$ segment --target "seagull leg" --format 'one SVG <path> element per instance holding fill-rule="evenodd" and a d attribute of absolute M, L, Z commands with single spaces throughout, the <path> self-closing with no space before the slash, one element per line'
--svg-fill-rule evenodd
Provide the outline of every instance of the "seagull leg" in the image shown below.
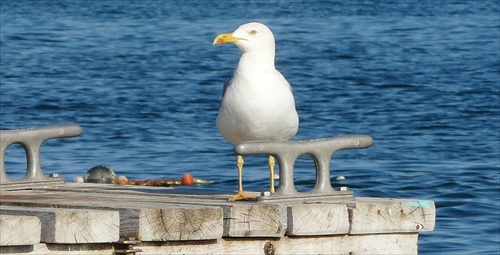
<path fill-rule="evenodd" d="M 239 179 L 239 188 L 238 192 L 235 196 L 228 199 L 228 201 L 233 201 L 242 200 L 253 199 L 256 197 L 254 196 L 244 192 L 243 190 L 242 179 L 242 170 L 244 162 L 244 161 L 241 155 L 238 155 L 237 158 L 238 175 Z"/>
<path fill-rule="evenodd" d="M 270 193 L 275 193 L 274 182 L 274 176 L 275 158 L 271 155 L 270 154 L 268 162 L 270 170 Z"/>

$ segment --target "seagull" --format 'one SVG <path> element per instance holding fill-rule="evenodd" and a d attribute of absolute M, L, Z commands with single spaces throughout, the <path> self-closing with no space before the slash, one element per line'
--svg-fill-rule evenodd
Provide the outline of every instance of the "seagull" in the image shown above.
<path fill-rule="evenodd" d="M 219 131 L 225 139 L 234 144 L 251 141 L 281 141 L 290 139 L 298 132 L 299 118 L 295 106 L 295 102 L 291 86 L 281 73 L 275 67 L 275 40 L 272 31 L 264 24 L 253 22 L 242 25 L 232 33 L 218 34 L 212 44 L 234 43 L 241 51 L 242 55 L 232 77 L 224 86 L 222 98 L 216 122 Z M 242 170 L 244 162 L 242 155 L 237 155 L 237 162 L 239 185 L 238 193 L 228 201 L 252 199 L 256 197 L 243 191 L 242 178 Z M 270 170 L 270 192 L 274 194 L 274 174 L 275 158 L 270 154 L 268 162 Z"/>

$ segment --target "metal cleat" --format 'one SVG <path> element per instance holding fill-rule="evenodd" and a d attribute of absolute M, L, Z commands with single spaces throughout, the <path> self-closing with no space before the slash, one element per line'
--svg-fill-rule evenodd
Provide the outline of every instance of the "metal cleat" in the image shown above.
<path fill-rule="evenodd" d="M 80 135 L 82 130 L 79 125 L 55 125 L 38 128 L 34 128 L 14 130 L 0 130 L 0 188 L 21 188 L 42 185 L 46 185 L 52 183 L 63 183 L 63 180 L 56 174 L 52 174 L 48 177 L 43 174 L 40 161 L 40 151 L 41 147 L 47 140 L 57 138 L 66 138 L 78 136 Z M 24 148 L 27 159 L 27 170 L 26 174 L 22 179 L 16 180 L 12 180 L 7 176 L 5 168 L 5 154 L 8 147 L 13 144 L 19 144 Z"/>
<path fill-rule="evenodd" d="M 346 189 L 339 191 L 334 190 L 330 181 L 330 161 L 334 153 L 340 150 L 369 148 L 373 143 L 373 138 L 366 135 L 352 135 L 348 136 L 341 136 L 329 138 L 309 140 L 287 141 L 280 142 L 264 141 L 245 142 L 235 146 L 234 150 L 236 154 L 245 156 L 248 155 L 271 155 L 277 159 L 279 166 L 279 177 L 280 183 L 276 193 L 269 196 L 264 196 L 259 197 L 259 201 L 273 200 L 277 199 L 284 200 L 288 199 L 324 196 L 348 197 L 352 197 L 353 192 Z M 293 170 L 294 164 L 298 157 L 305 154 L 310 155 L 315 163 L 316 173 L 316 184 L 312 191 L 308 192 L 299 192 L 295 189 L 293 177 Z"/>

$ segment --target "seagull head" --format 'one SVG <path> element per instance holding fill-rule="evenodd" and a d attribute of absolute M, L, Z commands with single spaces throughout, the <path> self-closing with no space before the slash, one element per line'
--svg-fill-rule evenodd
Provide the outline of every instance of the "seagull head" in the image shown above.
<path fill-rule="evenodd" d="M 275 46 L 275 41 L 274 36 L 270 29 L 263 24 L 255 22 L 244 24 L 242 25 L 232 33 L 228 33 L 220 34 L 216 36 L 213 42 L 214 45 L 217 44 L 234 43 L 243 53 L 247 53 L 272 52 L 274 56 Z"/>

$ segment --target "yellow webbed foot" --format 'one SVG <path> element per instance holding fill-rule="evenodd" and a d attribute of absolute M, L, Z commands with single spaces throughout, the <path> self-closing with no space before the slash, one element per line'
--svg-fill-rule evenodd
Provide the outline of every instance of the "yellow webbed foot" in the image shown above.
<path fill-rule="evenodd" d="M 247 200 L 254 199 L 257 197 L 255 196 L 250 194 L 243 191 L 239 191 L 236 195 L 228 199 L 228 201 L 236 201 Z"/>

